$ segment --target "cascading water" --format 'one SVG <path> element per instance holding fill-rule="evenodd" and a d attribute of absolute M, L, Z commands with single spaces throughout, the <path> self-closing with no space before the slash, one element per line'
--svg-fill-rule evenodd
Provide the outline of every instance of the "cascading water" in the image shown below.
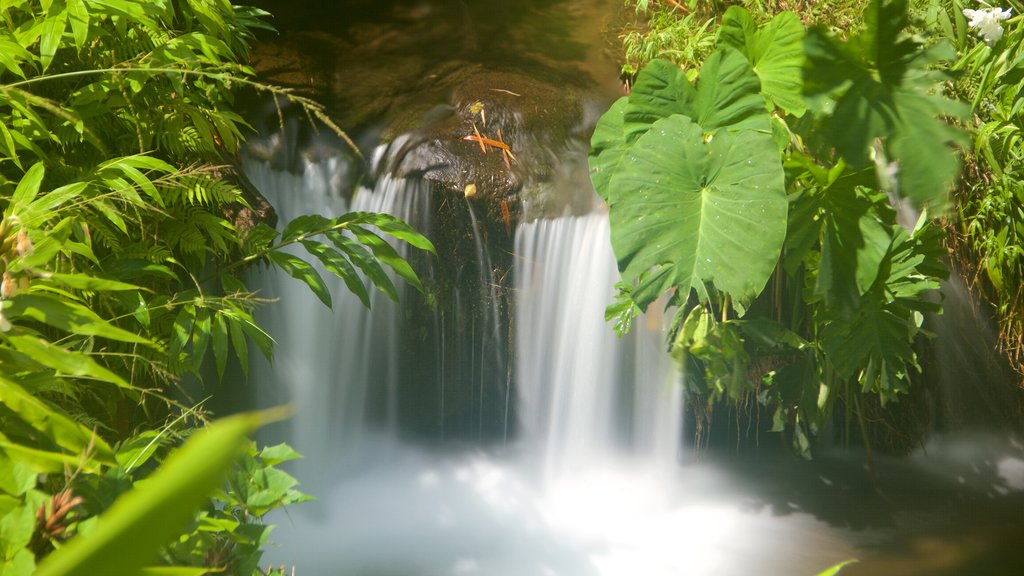
<path fill-rule="evenodd" d="M 638 318 L 632 334 L 620 339 L 603 317 L 618 278 L 610 245 L 608 215 L 599 207 L 589 214 L 530 220 L 515 229 L 512 262 L 514 286 L 504 284 L 488 241 L 505 232 L 486 229 L 471 198 L 448 203 L 462 211 L 460 234 L 437 229 L 437 193 L 424 181 L 380 175 L 374 187 L 360 189 L 349 206 L 336 191 L 341 167 L 329 160 L 303 162 L 299 173 L 282 172 L 259 160 L 246 162 L 247 175 L 276 206 L 283 221 L 302 213 L 335 215 L 344 210 L 385 210 L 405 219 L 439 243 L 438 237 L 465 243 L 457 262 L 418 263 L 428 291 L 445 285 L 455 292 L 422 297 L 407 289 L 399 306 L 376 292 L 369 311 L 337 281 L 333 283 L 334 311 L 328 311 L 304 286 L 281 274 L 262 273 L 263 295 L 282 297 L 261 320 L 277 341 L 274 364 L 251 369 L 265 404 L 292 402 L 296 415 L 268 442 L 288 441 L 308 458 L 292 471 L 318 500 L 275 519 L 280 550 L 268 552 L 273 563 L 293 564 L 304 574 L 372 574 L 528 576 L 658 576 L 729 573 L 737 550 L 767 566 L 777 554 L 760 548 L 797 530 L 831 554 L 802 560 L 785 557 L 786 566 L 818 567 L 849 552 L 806 518 L 794 518 L 785 529 L 759 515 L 745 515 L 723 490 L 731 483 L 710 470 L 688 470 L 682 477 L 679 466 L 682 406 L 679 370 L 664 351 L 661 317 Z M 730 542 L 735 530 L 758 534 L 749 544 Z"/>
<path fill-rule="evenodd" d="M 657 318 L 640 322 L 637 330 L 620 340 L 604 317 L 604 309 L 612 300 L 618 273 L 611 248 L 607 213 L 599 211 L 588 215 L 536 221 L 520 225 L 516 238 L 517 308 L 517 379 L 525 435 L 540 451 L 545 473 L 550 475 L 606 463 L 617 447 L 621 453 L 625 443 L 648 459 L 674 464 L 679 447 L 682 391 L 672 361 L 660 349 L 664 336 Z"/>
<path fill-rule="evenodd" d="M 656 305 L 621 339 L 603 319 L 618 277 L 610 245 L 608 216 L 588 185 L 585 134 L 619 89 L 582 101 L 580 117 L 550 112 L 572 106 L 581 85 L 550 74 L 554 68 L 571 68 L 575 48 L 558 59 L 537 37 L 565 45 L 561 32 L 516 33 L 515 26 L 556 24 L 570 11 L 583 33 L 579 46 L 600 46 L 596 18 L 621 1 L 499 3 L 502 10 L 552 10 L 523 20 L 499 18 L 456 29 L 459 38 L 477 37 L 491 48 L 473 45 L 471 54 L 441 56 L 444 66 L 414 83 L 424 50 L 411 49 L 416 72 L 392 72 L 412 98 L 391 102 L 405 128 L 385 130 L 391 143 L 375 148 L 370 167 L 373 182 L 345 199 L 358 164 L 322 140 L 287 136 L 298 124 L 286 116 L 287 131 L 251 143 L 245 171 L 285 220 L 311 212 L 333 217 L 349 210 L 387 211 L 408 221 L 438 245 L 439 258 L 406 252 L 427 288 L 423 296 L 396 280 L 400 304 L 370 288 L 371 310 L 323 271 L 335 300 L 330 311 L 301 283 L 278 273 L 260 271 L 261 296 L 282 299 L 261 309 L 260 322 L 277 341 L 273 366 L 251 356 L 250 376 L 261 406 L 291 403 L 293 419 L 265 430 L 264 443 L 289 442 L 308 457 L 290 469 L 318 500 L 279 514 L 265 563 L 295 565 L 298 575 L 411 576 L 543 576 L 810 575 L 844 559 L 880 553 L 871 548 L 893 539 L 901 523 L 911 539 L 957 517 L 969 526 L 979 497 L 1024 491 L 1024 444 L 1004 437 L 988 452 L 939 438 L 910 460 L 875 459 L 889 498 L 877 498 L 858 454 L 819 452 L 813 465 L 784 453 L 760 462 L 708 453 L 683 459 L 681 372 L 664 350 L 664 321 Z M 421 1 L 415 10 L 402 10 L 398 29 L 368 37 L 409 40 L 423 37 L 432 50 L 461 45 L 436 39 L 454 14 L 491 10 L 491 5 Z M 465 140 L 472 128 L 501 139 L 500 125 L 517 158 L 509 167 L 496 151 Z M 478 196 L 425 179 L 483 173 Z M 987 385 L 987 371 L 962 376 L 944 366 L 952 400 L 968 396 L 960 379 Z M 927 553 L 912 553 L 919 572 L 865 568 L 865 574 L 959 574 L 931 567 Z M 394 62 L 345 50 L 370 75 L 393 70 Z M 496 198 L 495 185 L 514 172 L 519 189 Z M 361 83 L 373 100 L 389 101 L 376 81 Z M 541 65 L 523 60 L 524 45 L 543 51 Z M 955 547 L 957 530 L 945 547 L 969 555 L 973 544 Z M 965 367 L 970 363 L 944 350 L 939 357 Z M 516 226 L 501 198 L 526 218 Z M 505 74 L 504 57 L 527 73 Z M 613 65 L 594 76 L 614 79 L 619 67 Z M 951 514 L 951 500 L 972 512 Z M 370 140 L 384 127 L 376 124 L 365 131 Z M 914 506 L 890 507 L 901 496 Z M 487 57 L 484 67 L 463 60 Z M 493 169 L 472 172 L 489 159 Z"/>

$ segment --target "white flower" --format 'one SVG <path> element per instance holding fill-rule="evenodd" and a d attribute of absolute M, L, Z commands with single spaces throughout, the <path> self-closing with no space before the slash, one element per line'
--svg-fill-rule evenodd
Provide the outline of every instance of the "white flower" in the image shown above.
<path fill-rule="evenodd" d="M 976 10 L 968 9 L 963 9 L 963 14 L 971 20 L 967 23 L 971 28 L 984 39 L 987 44 L 992 45 L 999 41 L 1004 32 L 1000 21 L 1010 18 L 1012 9 L 1005 9 L 988 7 L 983 9 Z"/>

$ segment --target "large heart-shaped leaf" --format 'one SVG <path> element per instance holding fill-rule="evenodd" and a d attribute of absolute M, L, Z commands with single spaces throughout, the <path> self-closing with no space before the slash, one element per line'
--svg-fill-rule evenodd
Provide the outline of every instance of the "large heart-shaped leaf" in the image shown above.
<path fill-rule="evenodd" d="M 727 10 L 723 17 L 718 39 L 720 45 L 731 46 L 746 56 L 761 82 L 761 92 L 771 105 L 795 116 L 801 116 L 806 109 L 802 94 L 801 70 L 803 63 L 803 46 L 804 28 L 796 14 L 791 12 L 782 12 L 765 25 L 759 28 L 747 10 L 737 5 Z"/>
<path fill-rule="evenodd" d="M 747 301 L 761 292 L 776 264 L 786 232 L 787 205 L 781 159 L 770 135 L 751 131 L 733 132 L 723 131 L 707 141 L 703 128 L 680 114 L 657 121 L 623 157 L 609 184 L 613 246 L 626 282 L 642 282 L 642 290 L 633 293 L 638 305 L 645 307 L 660 293 L 677 286 L 686 292 L 693 288 L 702 294 L 706 281 L 740 301 Z"/>
<path fill-rule="evenodd" d="M 649 130 L 654 122 L 674 114 L 682 114 L 692 119 L 708 134 L 714 133 L 720 129 L 770 131 L 770 123 L 761 92 L 760 82 L 744 55 L 730 48 L 722 48 L 714 52 L 703 65 L 695 85 L 691 85 L 682 70 L 666 60 L 654 60 L 639 74 L 623 113 L 623 132 L 627 143 L 632 143 Z"/>

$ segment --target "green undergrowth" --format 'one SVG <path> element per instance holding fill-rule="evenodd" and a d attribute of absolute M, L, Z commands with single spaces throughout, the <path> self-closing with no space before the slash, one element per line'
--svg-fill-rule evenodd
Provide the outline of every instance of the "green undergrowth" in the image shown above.
<path fill-rule="evenodd" d="M 625 72 L 635 73 L 630 89 L 599 121 L 592 140 L 591 177 L 597 191 L 609 205 L 613 244 L 623 279 L 607 317 L 627 332 L 635 315 L 651 306 L 666 307 L 675 315 L 667 345 L 690 368 L 688 385 L 701 431 L 722 404 L 766 418 L 768 430 L 784 433 L 799 453 L 809 454 L 817 436 L 827 430 L 844 442 L 875 444 L 877 432 L 904 437 L 887 443 L 900 451 L 915 448 L 928 425 L 896 421 L 891 407 L 922 383 L 922 351 L 928 348 L 927 316 L 941 313 L 940 283 L 946 276 L 948 229 L 981 265 L 1008 327 L 1020 314 L 1020 242 L 1019 117 L 1022 107 L 1019 18 L 996 24 L 1006 35 L 990 38 L 993 28 L 971 27 L 963 5 L 954 1 L 875 0 L 861 3 L 639 2 L 637 9 L 648 16 L 648 29 L 625 38 Z"/>
<path fill-rule="evenodd" d="M 245 439 L 264 418 L 252 415 L 230 419 L 205 431 L 212 417 L 178 385 L 185 376 L 202 381 L 222 377 L 231 364 L 246 372 L 250 352 L 272 355 L 273 339 L 252 316 L 256 306 L 266 302 L 246 286 L 240 274 L 252 265 L 273 265 L 308 285 L 327 306 L 333 299 L 312 260 L 339 277 L 366 302 L 367 285 L 398 298 L 386 268 L 418 287 L 418 279 L 387 240 L 389 236 L 431 252 L 429 241 L 387 214 L 354 213 L 335 218 L 304 216 L 275 228 L 273 214 L 257 192 L 242 188 L 231 164 L 248 126 L 232 107 L 238 90 L 254 90 L 298 106 L 329 124 L 318 104 L 256 81 L 248 65 L 248 44 L 266 13 L 220 0 L 157 1 L 97 0 L 2 0 L 0 9 L 0 337 L 0 575 L 57 574 L 263 574 L 258 563 L 271 529 L 262 521 L 268 511 L 308 499 L 278 465 L 297 456 L 287 445 L 258 448 Z"/>

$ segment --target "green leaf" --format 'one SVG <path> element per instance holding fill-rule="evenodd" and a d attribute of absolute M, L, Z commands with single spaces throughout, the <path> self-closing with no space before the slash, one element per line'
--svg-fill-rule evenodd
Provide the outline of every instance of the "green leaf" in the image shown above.
<path fill-rule="evenodd" d="M 595 190 L 603 199 L 608 200 L 608 185 L 612 176 L 618 168 L 621 160 L 627 149 L 624 133 L 624 112 L 628 104 L 628 97 L 623 97 L 618 99 L 606 113 L 602 115 L 595 127 L 591 140 L 591 149 L 588 160 L 591 181 Z"/>
<path fill-rule="evenodd" d="M 119 341 L 153 345 L 148 340 L 139 335 L 111 325 L 86 307 L 76 303 L 59 299 L 48 294 L 36 293 L 18 295 L 4 302 L 4 314 L 9 320 L 26 319 L 38 321 L 73 334 L 104 337 Z"/>
<path fill-rule="evenodd" d="M 364 216 L 359 222 L 374 225 L 382 232 L 401 240 L 419 249 L 436 254 L 436 249 L 429 239 L 418 232 L 402 220 L 392 215 L 384 213 L 356 213 Z M 338 220 L 345 220 L 344 216 Z"/>
<path fill-rule="evenodd" d="M 677 285 L 684 293 L 693 288 L 703 293 L 703 282 L 710 282 L 738 300 L 748 300 L 760 293 L 778 260 L 786 230 L 787 204 L 782 166 L 778 150 L 770 135 L 751 131 L 719 133 L 706 144 L 703 129 L 681 115 L 660 120 L 635 144 L 610 182 L 612 241 L 625 282 L 634 282 L 646 274 L 646 290 L 632 294 L 638 305 L 644 308 L 660 294 Z"/>
<path fill-rule="evenodd" d="M 912 346 L 913 332 L 908 324 L 907 312 L 894 303 L 887 303 L 879 294 L 872 292 L 862 298 L 860 306 L 850 318 L 836 318 L 825 324 L 821 336 L 821 347 L 836 370 L 843 378 L 853 378 L 860 371 L 877 372 L 880 382 L 876 390 L 882 393 L 885 401 L 887 393 L 900 391 L 904 388 L 903 377 L 907 370 L 906 360 L 914 357 Z M 874 381 L 865 383 L 873 386 Z"/>
<path fill-rule="evenodd" d="M 354 225 L 347 227 L 362 244 L 369 247 L 376 258 L 381 262 L 388 266 L 415 288 L 422 293 L 423 288 L 418 277 L 411 267 L 396 251 L 390 244 L 371 231 L 359 226 Z"/>
<path fill-rule="evenodd" d="M 266 466 L 275 466 L 281 463 L 304 457 L 284 442 L 276 445 L 264 447 L 259 454 L 260 458 Z"/>
<path fill-rule="evenodd" d="M 33 535 L 35 524 L 35 511 L 30 503 L 24 503 L 13 508 L 0 516 L 0 565 L 5 565 L 7 560 L 13 557 L 20 551 L 28 547 Z M 31 573 L 22 573 L 27 576 Z"/>
<path fill-rule="evenodd" d="M 75 182 L 60 187 L 39 197 L 23 208 L 20 215 L 22 222 L 27 226 L 32 227 L 53 215 L 52 211 L 66 202 L 81 195 L 90 185 L 86 182 Z"/>
<path fill-rule="evenodd" d="M 373 283 L 393 301 L 398 302 L 397 290 L 390 278 L 380 265 L 376 258 L 352 238 L 336 232 L 326 234 L 337 248 L 343 252 Z"/>
<path fill-rule="evenodd" d="M 97 363 L 87 354 L 63 348 L 43 339 L 33 336 L 18 336 L 9 335 L 4 336 L 14 348 L 45 367 L 52 369 L 63 375 L 81 378 L 87 378 L 110 383 L 125 389 L 132 389 L 131 384 L 115 373 Z"/>
<path fill-rule="evenodd" d="M 11 495 L 20 497 L 28 491 L 36 486 L 38 475 L 19 462 L 8 458 L 0 458 L 0 492 Z"/>
<path fill-rule="evenodd" d="M 848 311 L 856 307 L 861 295 L 867 293 L 875 283 L 892 242 L 889 227 L 879 219 L 879 211 L 862 188 L 849 185 L 857 182 L 856 177 L 841 179 L 815 196 L 819 202 L 818 211 L 812 218 L 816 219 L 821 227 L 820 267 L 816 278 L 815 293 L 824 299 L 826 305 Z"/>
<path fill-rule="evenodd" d="M 169 438 L 164 434 L 155 430 L 146 430 L 141 433 L 128 439 L 117 448 L 116 457 L 118 464 L 128 472 L 141 466 L 147 462 L 157 450 L 168 442 Z"/>
<path fill-rule="evenodd" d="M 224 479 L 234 462 L 247 445 L 246 436 L 257 428 L 263 419 L 260 415 L 244 414 L 223 419 L 194 435 L 180 449 L 173 452 L 147 482 L 124 495 L 103 515 L 89 533 L 75 537 L 48 556 L 39 569 L 36 576 L 88 576 L 99 574 L 110 576 L 133 576 L 156 559 L 159 547 L 169 542 L 191 521 L 196 510 Z"/>
<path fill-rule="evenodd" d="M 67 287 L 82 290 L 95 291 L 99 292 L 106 291 L 129 291 L 142 290 L 138 286 L 114 280 L 81 274 L 72 274 L 50 273 L 45 277 L 57 284 Z"/>
<path fill-rule="evenodd" d="M 230 315 L 225 314 L 228 324 L 229 331 L 233 348 L 241 366 L 244 374 L 247 378 L 249 369 L 248 350 L 246 337 L 242 328 L 242 321 Z"/>
<path fill-rule="evenodd" d="M 76 455 L 87 454 L 100 462 L 111 465 L 116 464 L 113 451 L 105 441 L 92 431 L 74 421 L 57 408 L 34 396 L 17 384 L 0 376 L 0 401 L 27 423 L 57 445 Z"/>
<path fill-rule="evenodd" d="M 267 255 L 271 261 L 293 277 L 306 283 L 314 293 L 329 309 L 333 305 L 330 293 L 320 274 L 307 262 L 293 255 L 278 251 L 272 251 Z"/>
<path fill-rule="evenodd" d="M 290 221 L 285 227 L 282 232 L 281 241 L 283 243 L 291 242 L 304 235 L 317 233 L 332 228 L 334 224 L 331 220 L 319 215 L 312 214 L 300 216 Z"/>
<path fill-rule="evenodd" d="M 40 41 L 40 58 L 43 72 L 49 67 L 60 45 L 67 23 L 67 13 L 63 0 L 54 0 L 50 6 L 47 15 L 42 23 Z"/>
<path fill-rule="evenodd" d="M 6 213 L 8 216 L 13 215 L 20 215 L 20 211 L 32 201 L 38 193 L 44 176 L 45 170 L 43 162 L 38 162 L 31 166 L 19 182 L 13 195 L 10 200 Z"/>
<path fill-rule="evenodd" d="M 770 133 L 771 129 L 769 117 L 761 93 L 760 81 L 744 55 L 730 48 L 722 47 L 715 51 L 703 64 L 694 86 L 690 86 L 684 73 L 672 64 L 662 60 L 655 60 L 642 70 L 631 92 L 624 114 L 624 132 L 627 144 L 634 142 L 658 120 L 676 114 L 683 114 L 700 126 L 705 133 L 713 134 L 721 130 L 753 130 Z"/>
<path fill-rule="evenodd" d="M 80 50 L 85 46 L 88 36 L 90 17 L 85 0 L 68 0 L 67 5 L 68 17 L 71 27 L 76 49 Z"/>
<path fill-rule="evenodd" d="M 181 353 L 186 347 L 191 337 L 196 317 L 196 309 L 195 305 L 189 304 L 182 307 L 175 319 L 172 329 L 170 341 L 169 354 L 170 361 L 175 364 L 179 363 Z"/>
<path fill-rule="evenodd" d="M 334 274 L 343 280 L 350 291 L 358 297 L 365 307 L 370 308 L 371 304 L 364 282 L 359 276 L 351 263 L 337 251 L 322 243 L 307 240 L 302 242 L 303 246 L 312 254 L 318 258 L 324 266 L 326 270 Z"/>
<path fill-rule="evenodd" d="M 32 54 L 17 42 L 12 40 L 10 36 L 0 33 L 0 65 L 22 78 L 26 78 L 24 72 L 21 68 L 20 64 L 33 58 Z"/>
<path fill-rule="evenodd" d="M 827 97 L 835 102 L 833 110 L 824 109 L 823 136 L 849 164 L 858 169 L 870 165 L 872 148 L 877 140 L 883 141 L 885 154 L 875 160 L 898 161 L 898 194 L 912 199 L 918 207 L 933 207 L 941 211 L 947 206 L 947 193 L 959 169 L 959 159 L 955 146 L 965 143 L 964 131 L 946 122 L 946 118 L 964 120 L 969 110 L 966 105 L 940 96 L 949 75 L 937 69 L 939 63 L 956 57 L 948 43 L 943 41 L 925 49 L 903 32 L 908 22 L 906 0 L 873 0 L 865 12 L 866 29 L 846 42 L 821 29 L 811 29 L 805 40 L 806 65 L 804 71 L 805 93 Z"/>
<path fill-rule="evenodd" d="M 738 5 L 729 8 L 723 16 L 718 38 L 719 43 L 732 47 L 746 56 L 761 83 L 761 92 L 773 106 L 797 117 L 801 116 L 806 109 L 802 94 L 801 69 L 803 65 L 803 47 L 804 27 L 794 12 L 783 12 L 759 29 L 748 11 Z"/>
<path fill-rule="evenodd" d="M 212 345 L 218 376 L 222 381 L 225 372 L 228 354 L 228 345 L 229 337 L 227 324 L 223 315 L 219 313 L 214 314 L 211 333 Z"/>
<path fill-rule="evenodd" d="M 0 433 L 0 457 L 7 457 L 18 461 L 34 472 L 41 474 L 63 473 L 67 470 L 80 470 L 90 473 L 100 473 L 100 467 L 97 462 L 79 455 L 72 455 L 33 448 L 16 443 L 7 438 L 4 434 Z"/>
<path fill-rule="evenodd" d="M 210 342 L 211 319 L 209 310 L 205 308 L 198 308 L 196 311 L 196 318 L 192 334 L 192 354 L 190 360 L 193 367 L 198 371 L 201 366 Z"/>
<path fill-rule="evenodd" d="M 156 187 L 150 179 L 139 170 L 140 168 L 169 173 L 175 172 L 174 167 L 158 159 L 140 155 L 117 158 L 103 164 L 97 172 L 101 177 L 110 172 L 121 174 L 133 182 L 135 186 L 144 192 L 163 208 L 164 202 Z M 110 188 L 132 203 L 143 204 L 133 187 L 121 178 L 105 180 L 111 183 Z"/>
<path fill-rule="evenodd" d="M 272 353 L 274 341 L 271 336 L 267 333 L 249 317 L 240 319 L 238 325 L 242 332 L 256 343 L 261 352 L 268 361 L 272 361 Z M 235 340 L 235 334 L 232 332 L 232 340 Z"/>
<path fill-rule="evenodd" d="M 676 114 L 686 115 L 693 119 L 692 103 L 696 98 L 696 91 L 680 68 L 667 60 L 654 59 L 639 72 L 630 94 L 622 108 L 622 131 L 626 144 L 631 144 L 650 129 L 651 125 L 661 119 Z M 618 119 L 613 117 L 609 121 L 607 132 L 603 132 L 602 136 L 610 139 L 614 137 Z M 613 156 L 609 161 L 616 160 Z"/>

